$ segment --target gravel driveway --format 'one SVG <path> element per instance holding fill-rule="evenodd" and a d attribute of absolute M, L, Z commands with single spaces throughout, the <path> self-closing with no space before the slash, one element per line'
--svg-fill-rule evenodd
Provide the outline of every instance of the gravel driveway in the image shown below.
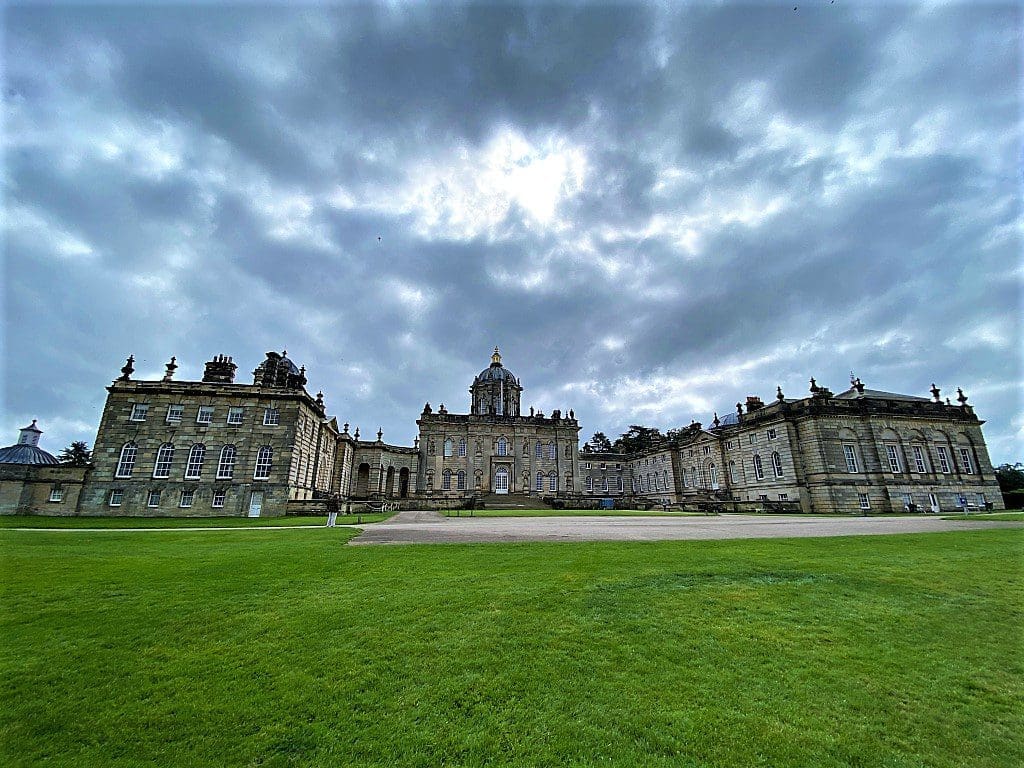
<path fill-rule="evenodd" d="M 434 512 L 400 512 L 386 521 L 365 526 L 363 533 L 349 543 L 356 545 L 418 543 L 529 542 L 534 541 L 635 541 L 846 536 L 851 535 L 876 535 L 948 531 L 968 531 L 991 528 L 1024 528 L 1024 523 L 1016 522 L 943 520 L 936 517 L 836 517 L 728 515 L 708 517 L 579 517 L 445 518 Z"/>

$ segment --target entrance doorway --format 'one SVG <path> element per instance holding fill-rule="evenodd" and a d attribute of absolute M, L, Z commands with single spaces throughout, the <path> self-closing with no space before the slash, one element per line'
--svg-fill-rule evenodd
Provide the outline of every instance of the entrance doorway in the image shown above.
<path fill-rule="evenodd" d="M 508 469 L 502 466 L 497 468 L 494 477 L 494 490 L 496 494 L 508 494 L 509 490 L 509 474 Z"/>
<path fill-rule="evenodd" d="M 410 473 L 408 468 L 402 468 L 399 473 L 399 498 L 407 498 L 409 489 L 409 481 Z"/>
<path fill-rule="evenodd" d="M 366 498 L 369 494 L 369 488 L 370 466 L 367 462 L 359 465 L 357 472 L 354 497 L 359 498 Z"/>
<path fill-rule="evenodd" d="M 257 491 L 253 491 L 251 494 L 250 503 L 248 513 L 248 517 L 260 517 L 263 500 L 263 492 Z"/>

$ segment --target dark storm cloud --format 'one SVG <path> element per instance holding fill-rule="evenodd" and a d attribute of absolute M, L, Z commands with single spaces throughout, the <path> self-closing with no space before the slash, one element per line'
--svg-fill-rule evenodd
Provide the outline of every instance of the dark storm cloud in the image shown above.
<path fill-rule="evenodd" d="M 586 430 L 614 433 L 640 420 L 668 427 L 727 410 L 745 394 L 800 393 L 812 374 L 839 391 L 851 367 L 872 387 L 922 393 L 928 384 L 964 385 L 984 417 L 994 459 L 1021 459 L 1019 112 L 1021 10 L 1013 4 L 940 6 L 825 4 L 799 7 L 767 3 L 670 5 L 452 4 L 440 6 L 348 5 L 331 8 L 19 6 L 7 9 L 4 98 L 6 131 L 5 430 L 40 417 L 50 449 L 93 435 L 105 385 L 132 351 L 143 375 L 158 375 L 171 354 L 179 355 L 181 378 L 196 377 L 211 354 L 233 353 L 245 378 L 267 349 L 287 347 L 340 418 L 409 443 L 424 399 L 463 411 L 468 383 L 497 343 L 527 388 L 524 401 L 545 409 L 574 407 Z"/>

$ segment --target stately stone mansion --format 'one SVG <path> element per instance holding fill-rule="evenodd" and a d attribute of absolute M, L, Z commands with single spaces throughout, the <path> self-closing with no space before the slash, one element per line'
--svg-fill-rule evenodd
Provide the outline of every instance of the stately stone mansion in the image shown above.
<path fill-rule="evenodd" d="M 33 421 L 15 445 L 0 450 L 0 514 L 161 515 L 276 515 L 324 511 L 331 505 L 355 510 L 390 499 L 406 507 L 439 508 L 516 496 L 535 506 L 546 503 L 582 507 L 613 503 L 621 507 L 652 504 L 819 513 L 847 513 L 1004 507 L 977 416 L 961 390 L 955 406 L 932 384 L 931 399 L 872 390 L 854 378 L 849 389 L 836 395 L 812 379 L 808 396 L 789 399 L 779 388 L 770 404 L 753 395 L 707 427 L 695 422 L 668 439 L 632 455 L 580 450 L 580 426 L 573 413 L 521 411 L 522 382 L 506 368 L 496 347 L 490 363 L 471 383 L 469 413 L 460 414 L 426 404 L 417 421 L 419 436 L 412 447 L 386 444 L 381 431 L 368 440 L 327 414 L 323 392 L 309 394 L 305 372 L 284 354 L 268 352 L 248 383 L 235 382 L 237 365 L 221 354 L 206 363 L 202 381 L 175 380 L 176 359 L 172 357 L 160 381 L 135 380 L 132 356 L 109 388 L 89 468 L 63 466 L 38 446 L 40 431 Z"/>

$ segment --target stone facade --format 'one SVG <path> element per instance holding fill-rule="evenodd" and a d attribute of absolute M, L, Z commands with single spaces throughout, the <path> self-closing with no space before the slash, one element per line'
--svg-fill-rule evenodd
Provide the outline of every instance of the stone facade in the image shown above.
<path fill-rule="evenodd" d="M 632 493 L 631 480 L 632 476 L 628 463 L 628 456 L 622 453 L 585 451 L 579 455 L 580 485 L 583 494 L 603 497 L 622 497 Z"/>
<path fill-rule="evenodd" d="M 629 459 L 634 493 L 651 498 L 649 467 L 675 467 L 677 483 L 671 490 L 678 502 L 770 502 L 775 509 L 821 513 L 901 512 L 907 510 L 943 512 L 961 509 L 1003 508 L 1003 501 L 982 434 L 980 421 L 961 392 L 959 406 L 942 401 L 936 388 L 931 399 L 869 390 L 857 379 L 848 391 L 835 395 L 812 380 L 810 397 L 787 400 L 779 390 L 775 401 L 766 405 L 756 396 L 737 406 L 737 413 L 714 423 L 709 429 L 692 429 L 670 449 L 674 459 L 655 458 L 656 450 Z"/>
<path fill-rule="evenodd" d="M 382 431 L 378 433 L 376 442 L 350 440 L 352 453 L 348 481 L 339 483 L 339 492 L 342 497 L 356 501 L 371 500 L 405 499 L 415 495 L 419 473 L 419 452 L 417 448 L 384 444 Z"/>
<path fill-rule="evenodd" d="M 0 464 L 0 514 L 41 515 L 73 515 L 78 507 L 88 468 L 65 465 L 10 465 Z"/>
<path fill-rule="evenodd" d="M 162 381 L 135 381 L 127 373 L 110 385 L 93 452 L 93 469 L 81 499 L 79 514 L 128 515 L 284 515 L 288 501 L 330 493 L 336 477 L 337 423 L 325 417 L 322 395 L 314 398 L 305 391 L 305 375 L 284 356 L 268 352 L 267 359 L 254 373 L 254 385 L 236 383 L 221 370 L 230 358 L 215 358 L 201 382 L 173 381 L 174 359 Z"/>
<path fill-rule="evenodd" d="M 859 379 L 837 396 L 812 380 L 809 397 L 787 399 L 780 390 L 768 405 L 755 396 L 706 428 L 695 422 L 662 443 L 631 454 L 578 451 L 580 427 L 574 413 L 521 411 L 522 382 L 503 366 L 497 348 L 489 365 L 471 383 L 470 413 L 455 414 L 426 405 L 417 421 L 419 436 L 413 447 L 386 444 L 381 431 L 370 441 L 326 415 L 323 396 L 307 393 L 305 372 L 282 354 L 269 351 L 248 384 L 236 383 L 232 358 L 218 356 L 207 363 L 202 381 L 177 381 L 173 357 L 161 381 L 135 381 L 131 357 L 119 378 L 109 386 L 89 469 L 64 466 L 36 446 L 40 429 L 24 427 L 20 443 L 0 451 L 0 514 L 165 515 L 274 515 L 325 509 L 329 499 L 346 506 L 394 500 L 431 507 L 449 506 L 493 494 L 560 498 L 575 506 L 597 505 L 599 499 L 614 497 L 617 505 L 688 504 L 815 513 L 942 511 L 1004 507 L 978 418 L 962 393 L 954 406 L 933 387 L 931 399 L 866 389 Z"/>
<path fill-rule="evenodd" d="M 520 381 L 502 366 L 500 355 L 496 347 L 490 366 L 478 375 L 471 386 L 471 413 L 451 415 L 442 404 L 435 414 L 428 402 L 417 421 L 418 428 L 420 495 L 429 499 L 463 499 L 473 496 L 516 494 L 539 497 L 576 495 L 578 491 L 579 425 L 572 410 L 565 416 L 557 409 L 548 417 L 532 408 L 528 414 L 521 414 L 520 401 L 522 389 Z"/>

